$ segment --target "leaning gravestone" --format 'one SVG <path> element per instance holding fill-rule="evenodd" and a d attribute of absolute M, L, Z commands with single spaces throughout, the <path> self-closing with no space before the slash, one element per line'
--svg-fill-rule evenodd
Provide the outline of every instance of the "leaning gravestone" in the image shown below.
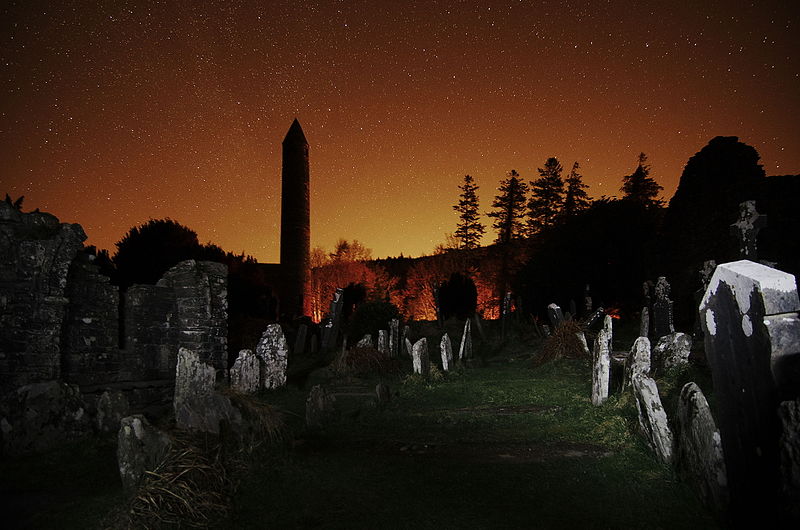
<path fill-rule="evenodd" d="M 592 382 L 592 394 L 591 398 L 592 404 L 598 406 L 603 404 L 608 399 L 610 380 L 610 353 L 608 349 L 608 338 L 605 330 L 601 329 L 598 333 L 594 344 Z"/>
<path fill-rule="evenodd" d="M 554 303 L 552 303 L 547 306 L 547 310 L 548 318 L 554 330 L 561 322 L 563 322 L 564 318 L 561 307 Z"/>
<path fill-rule="evenodd" d="M 653 338 L 656 340 L 663 336 L 674 332 L 673 315 L 673 301 L 669 298 L 670 290 L 670 286 L 665 277 L 659 277 L 656 283 L 655 290 L 655 299 L 653 303 Z"/>
<path fill-rule="evenodd" d="M 143 415 L 135 415 L 122 418 L 117 437 L 117 449 L 118 467 L 123 487 L 126 492 L 133 492 L 146 472 L 154 470 L 160 463 L 171 447 L 171 442 L 169 436 L 151 425 Z"/>
<path fill-rule="evenodd" d="M 270 324 L 264 332 L 256 348 L 256 354 L 264 363 L 262 383 L 262 387 L 268 389 L 273 389 L 285 386 L 286 382 L 286 375 L 288 360 L 288 346 L 281 328 L 279 324 Z"/>
<path fill-rule="evenodd" d="M 472 346 L 471 327 L 470 320 L 468 317 L 465 322 L 464 328 L 460 344 L 459 351 L 459 361 L 467 360 L 472 358 Z"/>
<path fill-rule="evenodd" d="M 399 339 L 399 319 L 393 318 L 389 323 L 389 354 L 390 358 L 397 358 L 399 355 L 400 342 Z"/>
<path fill-rule="evenodd" d="M 453 363 L 453 359 L 452 344 L 448 334 L 446 332 L 442 337 L 440 344 L 441 355 L 442 363 L 442 367 L 445 372 L 450 371 Z"/>
<path fill-rule="evenodd" d="M 673 438 L 665 411 L 662 405 L 657 386 L 653 379 L 637 372 L 633 377 L 632 382 L 637 408 L 640 427 L 652 449 L 663 463 L 670 464 L 672 459 Z"/>
<path fill-rule="evenodd" d="M 662 374 L 674 368 L 688 365 L 692 342 L 691 336 L 681 332 L 676 332 L 661 337 L 653 349 L 653 357 L 654 373 L 658 374 Z"/>
<path fill-rule="evenodd" d="M 635 341 L 629 354 L 625 361 L 624 377 L 622 388 L 624 391 L 632 382 L 633 377 L 637 374 L 648 376 L 650 372 L 651 364 L 651 356 L 649 339 L 645 337 L 638 337 Z"/>
<path fill-rule="evenodd" d="M 365 334 L 362 338 L 357 344 L 356 347 L 359 348 L 373 348 L 374 346 L 373 339 L 371 335 L 372 334 Z"/>
<path fill-rule="evenodd" d="M 800 305 L 794 276 L 747 260 L 719 264 L 715 271 L 700 306 L 706 353 L 711 368 L 722 444 L 728 476 L 733 521 L 757 522 L 754 514 L 775 509 L 778 474 L 778 395 L 795 391 L 800 385 L 796 378 L 800 351 L 800 320 L 796 317 Z"/>
<path fill-rule="evenodd" d="M 378 346 L 377 348 L 379 353 L 389 358 L 389 336 L 388 338 L 389 333 L 388 330 L 378 330 Z"/>
<path fill-rule="evenodd" d="M 413 367 L 414 373 L 422 375 L 426 377 L 429 375 L 430 367 L 427 344 L 426 338 L 420 338 L 413 346 L 412 353 Z"/>
<path fill-rule="evenodd" d="M 677 426 L 675 463 L 679 473 L 690 481 L 699 491 L 704 502 L 718 513 L 724 513 L 728 505 L 728 495 L 727 480 L 720 436 L 707 401 L 699 387 L 691 381 L 682 387 L 677 410 Z"/>
<path fill-rule="evenodd" d="M 261 387 L 261 374 L 263 361 L 258 357 L 250 349 L 244 349 L 239 352 L 238 357 L 230 370 L 230 384 L 232 389 L 240 393 L 247 394 L 251 394 L 257 392 Z"/>
<path fill-rule="evenodd" d="M 406 337 L 404 340 L 406 352 L 408 356 L 413 358 L 413 346 L 410 340 Z"/>

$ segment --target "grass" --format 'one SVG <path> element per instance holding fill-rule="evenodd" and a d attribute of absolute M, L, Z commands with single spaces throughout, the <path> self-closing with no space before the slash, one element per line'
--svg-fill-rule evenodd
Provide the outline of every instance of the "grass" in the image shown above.
<path fill-rule="evenodd" d="M 293 452 L 262 461 L 246 478 L 239 491 L 228 526 L 247 528 L 590 528 L 713 528 L 713 518 L 700 506 L 686 485 L 679 483 L 670 470 L 658 464 L 634 432 L 635 413 L 627 396 L 612 397 L 604 407 L 593 407 L 589 402 L 591 376 L 585 361 L 565 360 L 531 368 L 531 362 L 515 362 L 451 374 L 440 383 L 389 384 L 400 393 L 385 410 L 368 409 L 354 419 L 342 421 L 321 437 L 296 439 Z M 278 397 L 286 407 L 299 406 L 301 401 L 288 390 Z"/>

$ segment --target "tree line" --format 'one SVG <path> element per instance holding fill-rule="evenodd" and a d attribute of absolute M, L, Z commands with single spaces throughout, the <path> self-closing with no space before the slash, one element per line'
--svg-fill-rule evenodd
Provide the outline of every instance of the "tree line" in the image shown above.
<path fill-rule="evenodd" d="M 493 227 L 497 234 L 495 242 L 506 243 L 516 240 L 534 237 L 589 208 L 592 202 L 586 190 L 590 187 L 584 183 L 578 162 L 574 162 L 566 177 L 562 177 L 564 169 L 557 157 L 549 157 L 541 168 L 536 168 L 540 178 L 527 182 L 513 168 L 501 182 L 492 204 L 492 210 L 486 214 L 493 219 Z M 459 187 L 461 191 L 458 202 L 452 207 L 458 214 L 458 221 L 453 235 L 458 243 L 458 248 L 467 249 L 478 248 L 487 229 L 480 219 L 480 206 L 477 192 L 479 188 L 471 175 L 467 174 Z M 661 207 L 664 202 L 657 197 L 662 188 L 650 174 L 650 167 L 647 163 L 647 156 L 640 152 L 636 169 L 629 175 L 623 176 L 622 200 L 634 202 L 649 208 Z"/>

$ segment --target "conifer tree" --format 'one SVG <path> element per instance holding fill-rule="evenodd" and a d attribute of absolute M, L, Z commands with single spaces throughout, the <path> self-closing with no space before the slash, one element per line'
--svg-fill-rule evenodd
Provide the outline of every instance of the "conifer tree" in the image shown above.
<path fill-rule="evenodd" d="M 650 175 L 650 166 L 646 164 L 648 158 L 644 153 L 640 153 L 638 157 L 638 165 L 634 173 L 623 177 L 623 183 L 621 190 L 623 193 L 623 200 L 628 200 L 639 203 L 646 207 L 657 207 L 662 206 L 663 201 L 656 198 L 663 187 L 658 184 Z"/>
<path fill-rule="evenodd" d="M 566 189 L 562 213 L 563 218 L 571 217 L 577 213 L 588 208 L 590 204 L 590 200 L 586 190 L 589 186 L 584 184 L 581 176 L 579 172 L 579 163 L 575 161 L 569 175 L 565 181 Z"/>
<path fill-rule="evenodd" d="M 479 248 L 481 239 L 485 231 L 485 226 L 480 222 L 479 201 L 476 191 L 480 188 L 474 182 L 473 176 L 467 174 L 464 177 L 464 185 L 458 186 L 461 191 L 458 203 L 452 207 L 459 215 L 459 219 L 454 235 L 459 241 L 460 248 L 469 249 Z"/>
<path fill-rule="evenodd" d="M 498 190 L 500 192 L 495 198 L 492 204 L 494 210 L 486 215 L 496 219 L 493 226 L 498 232 L 496 243 L 507 243 L 512 240 L 521 238 L 523 234 L 526 199 L 528 187 L 515 170 L 511 170 L 507 179 L 503 180 Z"/>
<path fill-rule="evenodd" d="M 564 183 L 561 177 L 563 169 L 556 157 L 551 157 L 546 160 L 544 168 L 536 168 L 541 177 L 531 183 L 531 196 L 528 206 L 527 236 L 534 236 L 555 223 L 562 209 L 564 200 Z"/>

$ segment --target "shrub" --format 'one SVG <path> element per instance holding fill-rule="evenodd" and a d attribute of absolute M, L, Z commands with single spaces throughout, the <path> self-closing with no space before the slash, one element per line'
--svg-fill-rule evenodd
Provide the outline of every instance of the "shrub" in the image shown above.
<path fill-rule="evenodd" d="M 552 335 L 546 339 L 540 351 L 540 354 L 536 362 L 539 364 L 563 358 L 585 358 L 587 355 L 582 343 L 578 337 L 578 333 L 584 332 L 579 324 L 573 320 L 564 320 L 553 331 Z"/>
<path fill-rule="evenodd" d="M 390 320 L 399 317 L 399 312 L 397 307 L 390 302 L 389 301 L 371 301 L 360 304 L 354 312 L 347 326 L 347 334 L 356 341 L 367 334 L 371 334 L 376 338 L 378 330 L 388 330 Z"/>

